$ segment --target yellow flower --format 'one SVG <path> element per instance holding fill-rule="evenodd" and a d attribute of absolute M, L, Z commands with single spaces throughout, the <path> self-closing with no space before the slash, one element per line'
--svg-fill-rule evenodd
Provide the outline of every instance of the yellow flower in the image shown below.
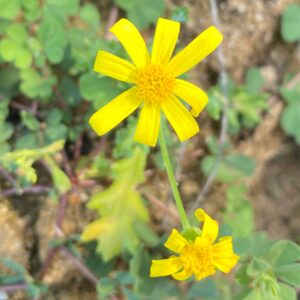
<path fill-rule="evenodd" d="M 137 109 L 142 106 L 135 135 L 135 140 L 150 146 L 156 146 L 160 124 L 160 113 L 161 109 L 182 142 L 196 134 L 199 130 L 198 124 L 193 117 L 197 117 L 208 101 L 207 95 L 200 89 L 194 85 L 184 80 L 176 78 L 197 64 L 217 48 L 222 40 L 222 35 L 214 26 L 210 27 L 197 37 L 180 52 L 171 58 L 179 33 L 180 23 L 166 19 L 160 18 L 157 24 L 151 56 L 142 37 L 134 25 L 126 19 L 119 20 L 110 30 L 118 39 L 128 54 L 132 63 L 105 51 L 98 51 L 94 67 L 95 71 L 119 80 L 133 84 L 133 86 L 118 96 L 91 116 L 90 124 L 98 135 L 104 135 Z M 178 98 L 185 101 L 191 108 L 191 114 L 185 107 Z"/>
<path fill-rule="evenodd" d="M 197 281 L 209 276 L 214 275 L 217 269 L 221 270 L 222 272 L 227 273 L 235 266 L 239 258 L 233 251 L 232 238 L 231 236 L 222 237 L 218 242 L 214 244 L 218 234 L 218 223 L 209 216 L 201 209 L 197 209 L 195 214 L 199 221 L 204 222 L 203 224 L 202 233 L 193 240 L 188 240 L 184 237 L 176 230 L 174 228 L 165 245 L 168 249 L 179 254 L 179 256 L 172 256 L 168 259 L 154 260 L 152 262 L 150 273 L 150 277 L 158 277 L 171 275 L 178 280 L 184 280 L 195 274 Z"/>

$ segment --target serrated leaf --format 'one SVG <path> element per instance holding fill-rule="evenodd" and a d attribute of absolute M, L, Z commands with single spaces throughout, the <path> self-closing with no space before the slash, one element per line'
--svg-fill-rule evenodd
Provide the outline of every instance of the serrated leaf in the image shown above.
<path fill-rule="evenodd" d="M 300 5 L 298 4 L 292 4 L 287 7 L 288 8 L 284 11 L 281 23 L 281 33 L 284 40 L 288 42 L 294 42 L 300 40 Z"/>
<path fill-rule="evenodd" d="M 274 266 L 279 266 L 288 265 L 300 259 L 300 247 L 295 243 L 291 241 L 287 240 L 283 240 L 276 242 L 276 243 L 272 248 L 270 251 L 269 255 L 268 255 L 270 263 Z"/>
<path fill-rule="evenodd" d="M 144 177 L 143 173 L 145 165 L 146 155 L 140 148 L 136 148 L 132 157 L 114 163 L 112 167 L 114 171 L 114 176 L 115 180 L 111 186 L 105 190 L 94 195 L 88 203 L 88 207 L 99 212 L 100 218 L 88 225 L 83 232 L 81 237 L 82 241 L 98 240 L 98 250 L 106 262 L 124 250 L 134 254 L 139 244 L 139 238 L 135 228 L 135 222 L 148 222 L 148 213 L 143 203 L 139 192 L 136 191 L 136 185 L 144 181 Z"/>
<path fill-rule="evenodd" d="M 291 285 L 295 286 L 300 287 L 300 265 L 299 263 L 295 263 L 295 264 L 286 265 L 278 267 L 275 270 L 275 274 L 282 280 Z"/>

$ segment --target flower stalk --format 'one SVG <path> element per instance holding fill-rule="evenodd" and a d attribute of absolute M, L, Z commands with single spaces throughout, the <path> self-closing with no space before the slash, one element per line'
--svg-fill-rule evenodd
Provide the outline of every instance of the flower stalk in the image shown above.
<path fill-rule="evenodd" d="M 190 226 L 185 210 L 183 204 L 178 188 L 177 184 L 173 170 L 170 159 L 168 151 L 166 144 L 164 132 L 166 127 L 163 123 L 159 134 L 159 141 L 160 147 L 162 154 L 164 163 L 167 173 L 172 192 L 175 201 L 182 225 L 184 230 L 188 229 Z"/>

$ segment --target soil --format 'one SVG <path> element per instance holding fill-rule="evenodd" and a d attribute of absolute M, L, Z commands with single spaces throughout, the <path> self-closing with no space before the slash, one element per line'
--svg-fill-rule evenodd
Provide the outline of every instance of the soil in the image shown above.
<path fill-rule="evenodd" d="M 247 182 L 249 186 L 249 195 L 254 204 L 256 229 L 265 230 L 274 238 L 299 240 L 300 220 L 300 188 L 299 184 L 300 156 L 300 148 L 280 130 L 279 120 L 283 107 L 283 101 L 275 96 L 269 100 L 271 109 L 265 115 L 261 124 L 245 138 L 241 137 L 236 140 L 236 149 L 242 153 L 252 156 L 257 162 L 256 174 Z M 255 66 L 260 67 L 267 81 L 267 90 L 273 92 L 286 72 L 300 69 L 300 50 L 294 45 L 287 45 L 280 39 L 279 28 L 280 16 L 288 4 L 300 1 L 286 0 L 257 0 L 253 1 L 223 0 L 219 4 L 222 29 L 225 38 L 223 43 L 228 73 L 238 82 L 242 82 L 247 68 Z M 0 228 L 5 234 L 0 234 L 0 257 L 8 256 L 23 265 L 31 271 L 36 272 L 45 258 L 49 242 L 55 234 L 54 222 L 56 206 L 51 199 L 44 197 L 23 196 L 8 199 L 0 198 Z M 95 289 L 74 267 L 64 256 L 57 255 L 52 266 L 47 273 L 44 280 L 51 285 L 50 291 L 42 298 L 48 300 L 75 300 L 96 299 Z M 200 160 L 206 153 L 205 138 L 218 130 L 205 113 L 199 118 L 203 133 L 185 148 L 185 156 L 190 158 L 182 160 L 181 190 L 187 205 L 191 204 L 199 192 L 205 180 L 200 171 Z M 184 45 L 205 28 L 211 25 L 209 2 L 202 0 L 168 0 L 168 7 L 188 5 L 190 13 L 190 22 L 182 27 L 179 44 Z M 66 234 L 80 233 L 84 227 L 94 216 L 84 207 L 89 195 L 85 192 L 80 190 L 77 196 L 78 201 L 69 200 L 63 229 Z M 192 71 L 192 81 L 207 88 L 216 82 L 219 67 L 213 54 Z M 146 188 L 151 191 L 158 190 L 155 196 L 168 204 L 167 184 L 165 175 L 150 169 L 146 171 L 148 179 Z M 224 207 L 226 186 L 216 183 L 203 204 L 205 209 L 216 216 L 220 208 Z M 151 208 L 154 226 L 161 230 L 160 224 L 164 218 L 163 213 Z M 23 293 L 16 293 L 11 299 L 26 299 Z M 169 220 L 163 223 L 164 228 L 170 228 L 175 221 Z M 109 7 L 111 2 L 105 1 Z"/>

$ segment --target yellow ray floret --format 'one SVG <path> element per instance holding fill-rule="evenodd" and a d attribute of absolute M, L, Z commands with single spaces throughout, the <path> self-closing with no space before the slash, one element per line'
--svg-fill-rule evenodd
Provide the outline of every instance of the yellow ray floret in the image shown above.
<path fill-rule="evenodd" d="M 141 108 L 138 124 L 135 135 L 135 141 L 152 146 L 156 146 L 160 125 L 160 113 L 163 112 L 181 141 L 187 140 L 199 131 L 199 127 L 195 119 L 207 104 L 208 98 L 204 91 L 192 84 L 184 80 L 176 78 L 197 64 L 217 48 L 223 38 L 221 33 L 213 26 L 207 29 L 197 37 L 181 51 L 172 58 L 171 57 L 176 44 L 180 28 L 180 23 L 166 19 L 160 18 L 157 23 L 151 56 L 142 37 L 134 25 L 126 19 L 120 20 L 109 30 L 117 37 L 131 59 L 131 63 L 105 51 L 98 52 L 94 67 L 94 71 L 121 81 L 135 85 L 123 93 L 92 115 L 89 122 L 98 135 L 103 135 L 108 132 L 139 107 Z M 182 103 L 181 99 L 191 107 L 190 113 Z"/>
<path fill-rule="evenodd" d="M 203 223 L 202 232 L 192 240 L 188 240 L 175 229 L 172 232 L 165 244 L 166 248 L 178 254 L 178 256 L 173 256 L 167 259 L 157 260 L 153 260 L 150 271 L 150 277 L 158 277 L 171 275 L 174 278 L 178 280 L 184 280 L 194 275 L 197 280 L 200 280 L 204 278 L 215 274 L 217 268 L 218 269 L 227 274 L 237 263 L 240 258 L 233 252 L 232 236 L 221 237 L 218 242 L 215 243 L 218 233 L 218 223 L 205 213 L 202 209 L 197 209 L 195 214 L 199 221 Z"/>

